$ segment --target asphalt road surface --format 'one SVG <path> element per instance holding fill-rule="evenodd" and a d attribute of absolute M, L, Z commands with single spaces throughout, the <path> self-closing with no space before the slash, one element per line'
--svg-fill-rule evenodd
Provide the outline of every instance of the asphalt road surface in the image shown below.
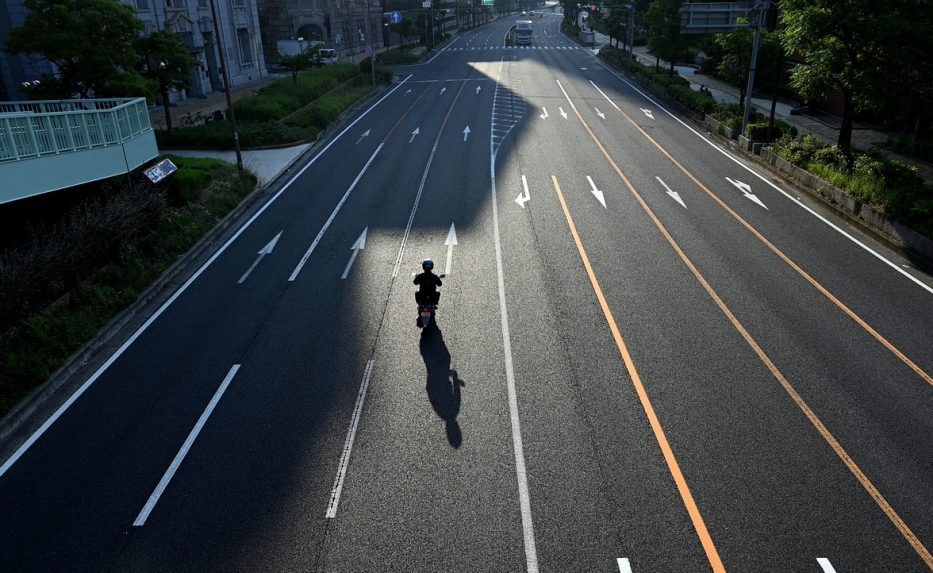
<path fill-rule="evenodd" d="M 930 280 L 792 191 L 733 158 L 556 31 L 561 15 L 545 13 L 536 19 L 533 46 L 503 47 L 510 20 L 459 35 L 427 63 L 395 69 L 400 80 L 354 114 L 182 284 L 88 377 L 87 382 L 0 466 L 0 571 L 7 572 L 474 572 L 919 572 L 933 570 L 933 291 Z M 428 256 L 445 275 L 436 328 L 417 329 L 412 276 Z"/>

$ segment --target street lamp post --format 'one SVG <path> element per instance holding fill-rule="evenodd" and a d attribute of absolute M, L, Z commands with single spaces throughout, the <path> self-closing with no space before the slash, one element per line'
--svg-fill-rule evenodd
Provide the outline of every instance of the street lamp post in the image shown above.
<path fill-rule="evenodd" d="M 217 46 L 220 57 L 224 89 L 226 97 L 229 118 L 234 141 L 238 172 L 242 174 L 243 168 L 243 162 L 239 138 L 232 105 L 232 101 L 229 82 L 227 60 L 223 48 L 214 1 L 210 0 L 211 11 Z"/>

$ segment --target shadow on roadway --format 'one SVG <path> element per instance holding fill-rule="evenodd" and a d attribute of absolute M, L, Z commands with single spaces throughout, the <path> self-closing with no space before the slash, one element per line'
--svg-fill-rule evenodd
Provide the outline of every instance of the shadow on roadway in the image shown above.
<path fill-rule="evenodd" d="M 439 417 L 445 421 L 447 438 L 452 447 L 459 448 L 462 443 L 462 433 L 456 418 L 460 410 L 461 400 L 461 387 L 465 386 L 464 381 L 460 379 L 456 371 L 450 368 L 451 358 L 450 353 L 444 341 L 442 331 L 435 325 L 431 325 L 422 333 L 419 346 L 427 371 L 426 389 L 430 403 Z"/>

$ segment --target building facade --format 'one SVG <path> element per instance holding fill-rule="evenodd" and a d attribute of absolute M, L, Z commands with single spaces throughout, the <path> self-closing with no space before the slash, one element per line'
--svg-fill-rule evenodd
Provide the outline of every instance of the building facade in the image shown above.
<path fill-rule="evenodd" d="M 222 91 L 224 87 L 221 75 L 222 64 L 215 36 L 215 29 L 211 7 L 213 1 L 217 17 L 217 23 L 229 73 L 228 80 L 232 89 L 268 76 L 263 50 L 257 7 L 257 0 L 120 0 L 135 8 L 137 17 L 145 23 L 145 35 L 163 29 L 174 33 L 184 42 L 192 57 L 199 63 L 191 71 L 190 86 L 188 90 L 171 94 L 172 102 L 194 97 L 205 97 L 213 92 Z"/>
<path fill-rule="evenodd" d="M 190 89 L 170 94 L 173 102 L 193 97 L 205 97 L 210 93 L 223 90 L 220 55 L 215 38 L 215 30 L 210 0 L 119 0 L 134 8 L 137 16 L 145 25 L 144 35 L 164 28 L 178 35 L 198 64 L 191 72 Z M 229 80 L 231 88 L 268 77 L 256 0 L 213 0 L 221 41 L 229 70 Z M 9 55 L 0 51 L 0 101 L 15 101 L 29 99 L 19 88 L 24 83 L 40 79 L 43 74 L 51 75 L 55 72 L 49 62 L 31 62 L 20 55 Z M 23 23 L 27 13 L 22 0 L 0 0 L 0 48 L 10 29 Z"/>
<path fill-rule="evenodd" d="M 384 17 L 384 0 L 257 0 L 267 65 L 272 66 L 278 60 L 277 42 L 281 40 L 296 40 L 300 38 L 310 43 L 319 42 L 326 48 L 334 48 L 340 57 L 363 53 L 367 47 L 379 48 L 384 45 L 384 28 L 387 21 Z"/>
<path fill-rule="evenodd" d="M 18 89 L 22 84 L 40 80 L 43 74 L 51 75 L 53 71 L 51 64 L 45 61 L 39 62 L 32 62 L 23 56 L 5 54 L 2 50 L 4 40 L 9 36 L 9 30 L 23 24 L 26 15 L 26 11 L 22 0 L 0 0 L 0 101 L 19 101 L 28 99 L 27 95 Z"/>

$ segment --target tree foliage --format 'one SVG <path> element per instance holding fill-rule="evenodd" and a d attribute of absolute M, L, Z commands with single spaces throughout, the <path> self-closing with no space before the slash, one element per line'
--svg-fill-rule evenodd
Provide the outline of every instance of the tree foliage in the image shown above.
<path fill-rule="evenodd" d="M 189 88 L 192 68 L 197 65 L 197 61 L 191 56 L 183 42 L 174 34 L 166 30 L 159 30 L 146 37 L 140 37 L 137 41 L 137 49 L 143 57 L 141 68 L 143 77 L 150 81 L 161 96 L 165 112 L 167 130 L 172 130 L 172 123 L 169 102 L 169 92 L 172 88 L 179 90 Z"/>
<path fill-rule="evenodd" d="M 687 38 L 682 38 L 680 32 L 681 17 L 680 12 L 684 0 L 654 0 L 651 4 L 646 15 L 649 31 L 648 50 L 658 58 L 670 63 L 669 73 L 673 76 L 675 62 L 680 59 L 685 52 L 688 42 Z"/>
<path fill-rule="evenodd" d="M 75 97 L 144 96 L 151 95 L 151 90 L 139 72 L 140 57 L 135 48 L 139 33 L 145 28 L 131 7 L 116 0 L 25 0 L 24 4 L 27 14 L 23 24 L 12 29 L 5 44 L 5 52 L 15 54 L 23 54 L 35 61 L 47 60 L 55 66 L 55 75 L 43 79 L 41 93 L 32 93 L 41 97 L 71 98 Z"/>
<path fill-rule="evenodd" d="M 729 34 L 715 34 L 714 41 L 719 50 L 720 61 L 717 67 L 717 72 L 730 83 L 737 86 L 740 92 L 739 102 L 740 110 L 744 110 L 749 76 L 754 37 L 754 29 L 750 27 L 738 27 Z M 775 67 L 780 65 L 782 57 L 780 46 L 779 34 L 762 29 L 755 69 L 757 78 L 770 78 L 773 74 Z"/>
<path fill-rule="evenodd" d="M 930 59 L 930 34 L 933 6 L 925 0 L 895 0 L 884 2 L 873 0 L 783 0 L 784 46 L 788 53 L 798 52 L 806 62 L 796 67 L 791 78 L 791 85 L 807 99 L 820 99 L 838 90 L 843 95 L 844 103 L 838 146 L 845 156 L 850 157 L 853 117 L 857 111 L 875 106 L 898 103 L 909 108 L 929 110 L 930 92 L 928 74 Z"/>
<path fill-rule="evenodd" d="M 279 64 L 291 73 L 295 85 L 298 86 L 298 74 L 302 71 L 311 68 L 315 61 L 315 56 L 323 45 L 319 43 L 311 47 L 303 49 L 300 53 L 290 55 L 280 51 L 279 58 Z"/>

